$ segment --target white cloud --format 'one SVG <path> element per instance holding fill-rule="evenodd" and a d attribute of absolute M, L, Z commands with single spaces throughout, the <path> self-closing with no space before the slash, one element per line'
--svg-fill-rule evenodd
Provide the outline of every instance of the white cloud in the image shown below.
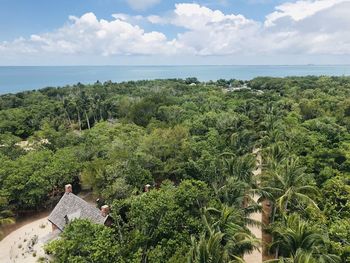
<path fill-rule="evenodd" d="M 248 55 L 283 54 L 329 54 L 333 55 L 350 54 L 350 0 L 306 0 L 286 4 L 276 7 L 276 11 L 268 15 L 263 23 L 248 19 L 242 15 L 226 14 L 218 10 L 213 10 L 197 4 L 177 4 L 172 16 L 166 18 L 168 23 L 187 29 L 184 33 L 178 34 L 177 41 L 184 46 L 191 47 L 196 55 L 227 55 L 244 54 Z M 164 18 L 158 20 L 164 23 Z"/>
<path fill-rule="evenodd" d="M 186 3 L 182 4 L 176 4 L 175 7 L 174 16 L 171 22 L 176 25 L 186 28 L 191 29 L 198 29 L 203 28 L 211 24 L 227 23 L 235 25 L 240 25 L 247 24 L 253 22 L 253 21 L 247 19 L 241 15 L 226 15 L 218 10 L 213 10 L 198 4 L 191 4 Z"/>
<path fill-rule="evenodd" d="M 270 26 L 274 25 L 277 20 L 284 18 L 289 18 L 295 21 L 299 21 L 315 14 L 320 11 L 325 10 L 332 7 L 337 4 L 345 2 L 349 2 L 349 0 L 300 0 L 296 2 L 288 2 L 276 7 L 276 11 L 270 14 L 266 18 L 265 25 Z M 347 11 L 350 12 L 350 10 Z"/>
<path fill-rule="evenodd" d="M 276 7 L 277 11 L 267 16 L 263 33 L 264 39 L 268 40 L 271 45 L 282 47 L 282 51 L 306 54 L 330 54 L 328 55 L 350 54 L 350 0 L 327 0 L 309 1 L 305 0 L 286 4 Z M 286 34 L 277 41 L 276 39 L 277 34 Z M 271 47 L 270 52 L 275 50 Z"/>
<path fill-rule="evenodd" d="M 161 0 L 127 0 L 127 2 L 131 8 L 135 9 L 140 11 L 145 10 L 161 2 Z"/>
<path fill-rule="evenodd" d="M 168 22 L 167 19 L 164 18 L 156 15 L 151 15 L 147 17 L 147 19 L 150 23 L 155 24 L 164 24 Z"/>
<path fill-rule="evenodd" d="M 19 38 L 15 40 L 0 43 L 0 58 L 12 55 L 22 58 L 34 54 L 47 55 L 51 57 L 67 54 L 76 57 L 102 56 L 107 57 L 113 57 L 121 55 L 134 56 L 153 56 L 158 58 L 162 56 L 192 57 L 221 56 L 253 57 L 266 56 L 293 56 L 350 55 L 350 0 L 304 0 L 291 3 L 286 3 L 276 7 L 276 11 L 268 15 L 263 22 L 256 21 L 239 14 L 226 14 L 219 10 L 214 10 L 207 7 L 192 3 L 175 4 L 175 9 L 163 16 L 151 15 L 147 17 L 124 14 L 114 14 L 111 20 L 99 19 L 92 13 L 87 13 L 80 17 L 71 16 L 68 23 L 54 31 L 42 34 L 34 34 L 27 38 Z M 179 33 L 172 40 L 162 31 L 147 31 L 139 25 L 149 23 L 148 28 L 155 24 L 164 25 L 168 24 L 179 29 Z"/>
<path fill-rule="evenodd" d="M 259 33 L 260 23 L 248 19 L 241 15 L 233 15 L 235 14 L 226 15 L 218 10 L 214 10 L 195 4 L 177 4 L 172 18 L 170 18 L 170 23 L 188 30 L 184 33 L 178 34 L 178 42 L 185 46 L 189 46 L 194 49 L 196 55 L 221 55 L 234 54 L 238 52 L 251 52 L 247 47 L 252 44 L 258 33 Z"/>
<path fill-rule="evenodd" d="M 112 15 L 113 18 L 125 21 L 132 22 L 138 22 L 144 20 L 144 17 L 140 15 L 133 16 L 123 13 L 117 13 Z"/>
<path fill-rule="evenodd" d="M 4 47 L 11 51 L 22 53 L 31 53 L 44 52 L 70 54 L 99 54 L 105 56 L 124 54 L 128 55 L 135 54 L 149 55 L 156 54 L 165 54 L 172 53 L 176 48 L 176 43 L 167 40 L 167 38 L 163 33 L 154 31 L 146 32 L 137 25 L 133 25 L 126 21 L 129 17 L 123 17 L 120 15 L 114 15 L 115 20 L 109 21 L 102 19 L 99 21 L 93 13 L 87 13 L 80 17 L 70 16 L 70 23 L 53 32 L 39 35 L 33 35 L 28 39 L 19 38 L 11 43 L 3 43 Z"/>

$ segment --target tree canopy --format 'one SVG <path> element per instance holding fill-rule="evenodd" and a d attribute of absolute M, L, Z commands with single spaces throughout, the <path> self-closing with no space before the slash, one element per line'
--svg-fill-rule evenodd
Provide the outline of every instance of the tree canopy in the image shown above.
<path fill-rule="evenodd" d="M 240 262 L 244 254 L 261 245 L 247 227 L 253 223 L 248 216 L 262 207 L 251 198 L 253 193 L 259 195 L 259 202 L 268 201 L 272 211 L 264 230 L 273 238 L 268 251 L 275 262 L 348 262 L 350 258 L 349 216 L 350 212 L 350 77 L 308 77 L 278 78 L 260 77 L 244 83 L 251 89 L 232 91 L 227 87 L 244 81 L 233 80 L 201 83 L 196 78 L 142 81 L 96 83 L 89 85 L 80 84 L 58 88 L 50 87 L 44 89 L 0 96 L 0 224 L 11 222 L 12 214 L 53 207 L 62 195 L 64 184 L 72 183 L 76 192 L 83 188 L 92 190 L 94 195 L 110 205 L 114 222 L 110 228 L 95 225 L 88 221 L 75 221 L 66 228 L 60 239 L 48 245 L 47 250 L 53 255 L 56 262 L 197 262 Z M 262 176 L 255 177 L 256 157 L 253 152 L 260 148 L 262 159 Z M 146 184 L 151 185 L 149 192 L 143 192 Z"/>

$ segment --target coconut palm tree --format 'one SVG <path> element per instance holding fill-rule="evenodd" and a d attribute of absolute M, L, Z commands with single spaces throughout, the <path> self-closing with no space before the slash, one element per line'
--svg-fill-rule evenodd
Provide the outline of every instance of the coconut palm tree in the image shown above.
<path fill-rule="evenodd" d="M 259 246 L 259 240 L 254 237 L 250 231 L 247 226 L 250 225 L 258 225 L 259 223 L 249 218 L 240 208 L 236 208 L 230 207 L 226 205 L 222 205 L 221 209 L 212 208 L 208 208 L 204 210 L 203 216 L 203 220 L 209 233 L 220 232 L 225 234 L 223 240 L 230 255 L 242 256 L 246 253 L 251 251 Z"/>
<path fill-rule="evenodd" d="M 209 208 L 203 209 L 202 214 L 203 222 L 206 228 L 205 233 L 201 235 L 199 242 L 192 238 L 192 247 L 189 254 L 188 262 L 195 263 L 202 263 L 213 262 L 217 263 L 236 262 L 244 262 L 242 258 L 244 254 L 251 251 L 259 245 L 259 241 L 254 237 L 252 235 L 246 225 L 245 218 L 239 210 L 223 205 L 221 209 Z"/>
<path fill-rule="evenodd" d="M 263 196 L 268 196 L 268 193 L 262 191 L 258 184 L 258 178 L 253 174 L 256 167 L 256 158 L 251 154 L 238 157 L 230 153 L 223 153 L 222 159 L 224 174 L 219 181 L 213 183 L 213 187 L 217 197 L 220 202 L 231 207 L 236 207 L 242 209 L 247 217 L 252 213 L 259 211 L 261 207 L 254 199 L 254 195 Z"/>
<path fill-rule="evenodd" d="M 264 263 L 318 263 L 318 261 L 314 260 L 316 259 L 312 257 L 312 253 L 303 251 L 302 250 L 298 250 L 295 256 L 293 256 L 286 258 L 282 258 L 265 261 Z"/>
<path fill-rule="evenodd" d="M 273 198 L 273 203 L 275 203 L 275 208 L 277 208 L 283 213 L 287 213 L 293 202 L 296 202 L 297 205 L 305 204 L 310 205 L 317 207 L 317 205 L 312 198 L 313 195 L 317 195 L 318 191 L 316 187 L 311 184 L 312 182 L 311 178 L 305 173 L 305 168 L 298 165 L 298 159 L 292 158 L 287 158 L 278 165 L 277 165 L 275 170 L 268 170 L 265 175 L 262 181 L 263 186 L 262 189 L 265 192 L 269 193 Z"/>
<path fill-rule="evenodd" d="M 308 262 L 313 263 L 335 263 L 340 262 L 340 258 L 338 256 L 327 253 L 326 241 L 327 237 L 324 232 L 320 231 L 312 226 L 308 222 L 301 219 L 300 215 L 296 214 L 292 214 L 283 218 L 282 223 L 276 224 L 272 228 L 272 234 L 274 238 L 274 241 L 271 245 L 271 250 L 276 251 L 276 256 L 281 258 L 267 262 L 283 262 L 304 263 Z"/>
<path fill-rule="evenodd" d="M 285 139 L 285 127 L 279 117 L 275 115 L 274 115 L 269 114 L 265 116 L 264 121 L 263 119 L 259 125 L 260 125 L 260 129 L 261 131 L 259 133 L 260 137 L 260 141 L 262 145 L 266 146 L 276 142 L 281 141 Z"/>
<path fill-rule="evenodd" d="M 287 142 L 283 141 L 280 142 L 272 144 L 265 148 L 263 154 L 263 158 L 265 163 L 265 167 L 263 167 L 267 170 L 276 170 L 279 164 L 287 159 L 290 155 L 291 147 Z"/>
<path fill-rule="evenodd" d="M 231 139 L 231 146 L 232 148 L 236 153 L 241 155 L 246 153 L 250 153 L 253 149 L 255 142 L 258 138 L 258 134 L 253 130 L 248 129 L 244 129 L 244 130 L 236 132 L 234 132 L 231 136 L 230 141 Z"/>
<path fill-rule="evenodd" d="M 234 177 L 238 179 L 238 180 L 246 183 L 252 186 L 252 187 L 256 187 L 256 181 L 254 177 L 253 171 L 255 170 L 256 166 L 256 158 L 251 154 L 247 154 L 242 156 L 238 156 L 238 157 L 232 154 L 223 153 L 225 154 L 222 155 L 223 159 L 224 166 L 229 177 Z"/>
<path fill-rule="evenodd" d="M 221 243 L 223 238 L 224 234 L 220 232 L 216 232 L 209 236 L 207 239 L 205 235 L 201 236 L 199 241 L 192 237 L 192 247 L 189 253 L 188 259 L 188 263 L 226 263 L 231 262 L 229 256 Z"/>
<path fill-rule="evenodd" d="M 229 206 L 240 208 L 246 211 L 247 214 L 251 213 L 256 212 L 261 208 L 254 200 L 253 195 L 260 190 L 254 189 L 248 184 L 234 177 L 227 177 L 224 184 L 219 185 L 214 183 L 213 188 L 217 198 L 220 202 Z"/>

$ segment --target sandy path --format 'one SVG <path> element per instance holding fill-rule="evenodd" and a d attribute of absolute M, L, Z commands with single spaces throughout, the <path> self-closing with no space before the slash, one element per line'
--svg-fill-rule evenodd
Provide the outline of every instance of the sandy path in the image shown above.
<path fill-rule="evenodd" d="M 51 224 L 48 222 L 47 217 L 50 211 L 45 211 L 32 215 L 29 217 L 17 220 L 15 224 L 7 226 L 2 230 L 5 236 L 0 242 L 0 263 L 34 263 L 41 257 L 49 257 L 44 253 L 43 246 L 48 241 L 54 239 L 60 232 L 51 233 L 52 229 Z M 79 196 L 89 203 L 95 204 L 93 195 L 90 191 L 80 192 Z M 33 248 L 29 250 L 28 245 L 35 236 L 38 236 L 37 241 Z"/>
<path fill-rule="evenodd" d="M 48 216 L 49 215 L 49 211 L 45 211 L 41 212 L 34 213 L 27 215 L 23 215 L 16 219 L 14 224 L 6 225 L 0 228 L 0 229 L 3 234 L 2 238 L 4 238 L 8 235 L 12 233 L 14 231 L 22 227 L 35 221 L 43 218 Z"/>
<path fill-rule="evenodd" d="M 37 261 L 39 257 L 44 256 L 44 252 L 42 246 L 46 238 L 51 232 L 51 227 L 48 222 L 46 217 L 25 225 L 6 236 L 0 243 L 0 263 L 33 263 Z M 36 235 L 38 238 L 36 243 L 31 250 L 29 249 L 29 245 L 32 239 L 35 239 Z"/>
<path fill-rule="evenodd" d="M 263 259 L 262 250 L 260 247 L 260 250 L 256 249 L 250 254 L 246 254 L 244 257 L 245 262 L 248 263 L 262 263 Z M 253 152 L 258 155 L 257 156 L 257 169 L 253 172 L 255 176 L 257 176 L 261 174 L 261 168 L 262 158 L 260 152 L 259 154 L 259 149 Z M 260 240 L 262 240 L 262 231 L 261 227 L 257 226 L 250 226 L 249 228 L 252 233 L 253 234 Z M 262 223 L 262 214 L 260 211 L 255 213 L 251 214 L 250 218 L 258 222 Z M 258 200 L 259 196 L 254 195 L 253 198 L 255 202 Z"/>

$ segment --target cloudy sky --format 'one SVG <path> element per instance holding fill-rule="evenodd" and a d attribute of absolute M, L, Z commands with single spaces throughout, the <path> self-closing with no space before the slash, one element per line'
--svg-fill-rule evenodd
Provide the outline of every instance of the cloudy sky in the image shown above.
<path fill-rule="evenodd" d="M 335 64 L 350 64 L 350 0 L 206 0 L 191 1 L 153 0 L 62 0 L 58 1 L 46 0 L 0 0 L 0 65 L 61 65 L 158 64 L 168 65 L 175 64 Z"/>

